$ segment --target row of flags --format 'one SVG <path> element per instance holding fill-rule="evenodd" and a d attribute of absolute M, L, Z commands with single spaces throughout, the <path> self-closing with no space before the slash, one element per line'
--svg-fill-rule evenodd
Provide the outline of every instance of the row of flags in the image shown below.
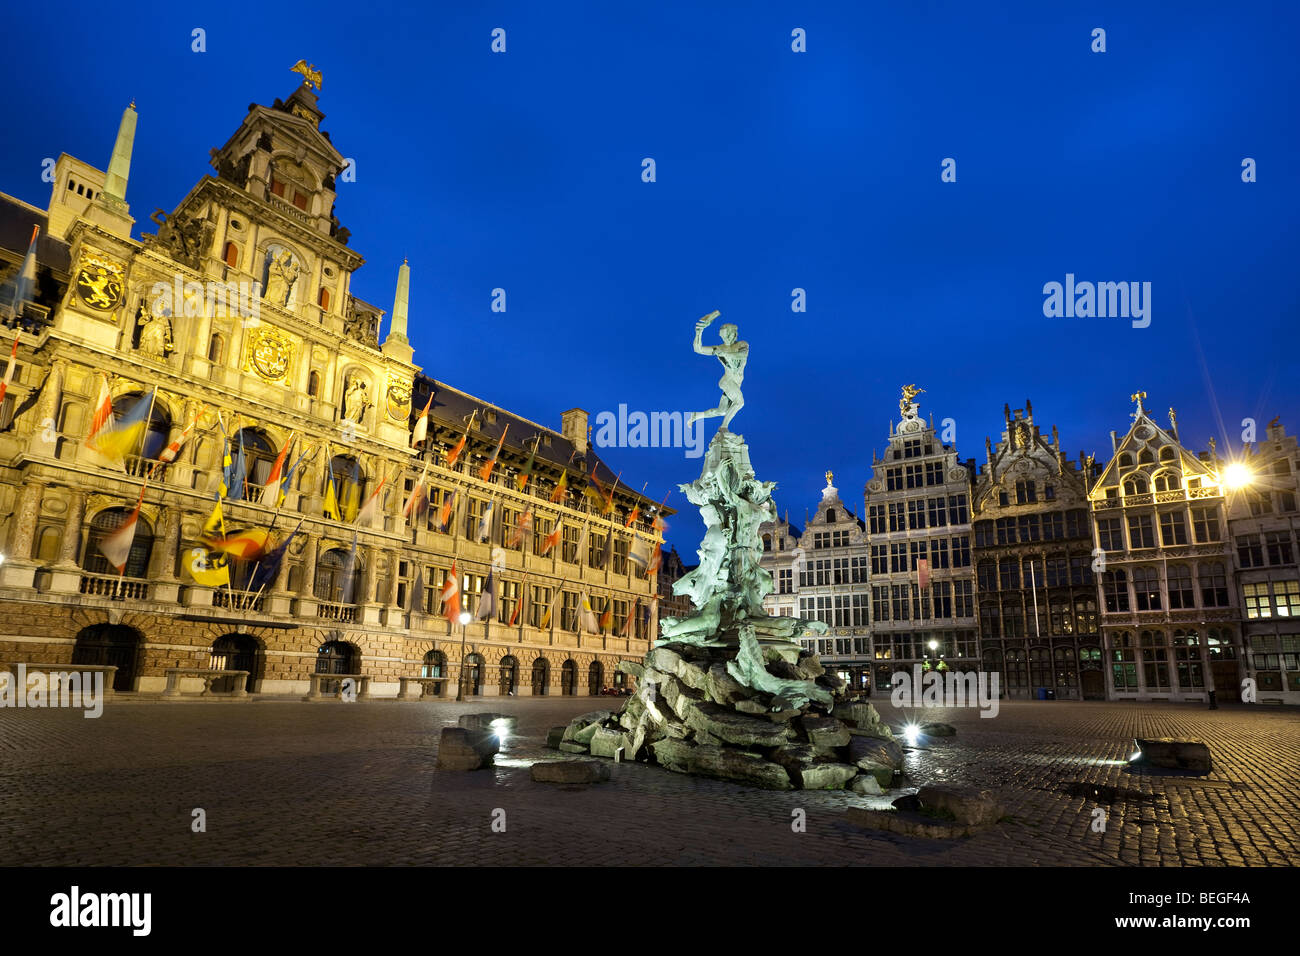
<path fill-rule="evenodd" d="M 601 633 L 612 630 L 613 598 L 607 598 L 604 609 L 598 617 L 593 610 L 587 593 L 582 591 L 578 611 L 579 632 Z M 451 567 L 440 590 L 440 614 L 453 624 L 459 622 L 461 611 L 461 584 L 456 562 Z M 480 591 L 478 608 L 472 620 L 481 621 L 497 618 L 499 611 L 498 582 L 500 569 L 492 567 Z M 545 630 L 550 628 L 554 613 L 566 580 L 553 590 L 553 595 L 538 624 L 538 629 Z M 520 583 L 517 597 L 507 625 L 516 627 L 522 615 L 527 587 L 526 573 Z M 414 585 L 410 603 L 412 611 L 422 611 L 424 604 L 423 570 L 421 567 Z M 633 628 L 640 605 L 639 595 L 621 624 L 618 636 L 628 636 Z M 653 620 L 658 611 L 658 596 L 654 596 L 647 606 L 646 620 Z"/>

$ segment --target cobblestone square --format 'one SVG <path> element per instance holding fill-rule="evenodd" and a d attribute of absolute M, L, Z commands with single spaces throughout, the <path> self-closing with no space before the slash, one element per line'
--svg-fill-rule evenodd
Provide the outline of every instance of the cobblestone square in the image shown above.
<path fill-rule="evenodd" d="M 610 783 L 570 787 L 533 783 L 527 768 L 535 759 L 560 759 L 544 747 L 546 730 L 582 712 L 617 706 L 618 700 L 569 697 L 448 702 L 111 702 L 100 719 L 87 720 L 76 710 L 0 710 L 0 852 L 9 865 L 876 865 L 1294 865 L 1300 857 L 1295 807 L 1300 796 L 1300 750 L 1294 709 L 1228 705 L 1216 711 L 1185 704 L 1041 702 L 1003 703 L 997 718 L 981 720 L 975 710 L 902 713 L 877 699 L 885 719 L 898 729 L 910 715 L 953 723 L 957 736 L 924 740 L 905 758 L 909 786 L 945 780 L 991 788 L 1003 799 L 1009 819 L 973 837 L 947 843 L 861 830 L 844 820 L 848 806 L 886 806 L 888 798 L 863 798 L 844 792 L 767 792 L 636 764 L 615 765 Z M 463 714 L 491 710 L 518 716 L 517 733 L 506 742 L 494 770 L 455 773 L 435 770 L 439 732 Z M 1213 751 L 1214 771 L 1205 779 L 1132 772 L 1127 764 L 1134 736 L 1183 737 L 1205 741 Z M 1084 783 L 1117 788 L 1114 803 L 1099 803 L 1080 794 Z M 791 832 L 792 810 L 806 810 L 807 832 Z M 191 832 L 192 810 L 206 811 L 206 833 Z M 1098 806 L 1107 812 L 1105 832 L 1091 829 Z M 494 811 L 504 811 L 505 832 L 493 832 Z"/>

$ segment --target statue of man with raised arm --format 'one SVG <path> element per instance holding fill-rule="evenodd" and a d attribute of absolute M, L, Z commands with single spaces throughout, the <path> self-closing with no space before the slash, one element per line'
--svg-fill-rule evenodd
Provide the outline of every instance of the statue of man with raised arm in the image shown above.
<path fill-rule="evenodd" d="M 724 368 L 724 374 L 719 383 L 723 396 L 718 407 L 705 411 L 691 413 L 687 422 L 688 426 L 698 419 L 720 416 L 724 418 L 720 429 L 726 432 L 731 421 L 744 404 L 741 388 L 748 352 L 748 343 L 737 340 L 738 330 L 735 324 L 724 324 L 720 329 L 721 345 L 702 345 L 702 332 L 721 313 L 716 310 L 697 321 L 695 328 L 694 351 L 699 354 L 717 356 Z"/>

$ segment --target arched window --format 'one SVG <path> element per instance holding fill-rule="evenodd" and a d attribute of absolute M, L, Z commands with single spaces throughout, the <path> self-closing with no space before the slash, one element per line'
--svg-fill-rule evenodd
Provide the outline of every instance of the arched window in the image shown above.
<path fill-rule="evenodd" d="M 231 267 L 237 267 L 239 263 L 239 247 L 232 241 L 227 241 L 224 248 L 223 257 L 226 264 Z"/>
<path fill-rule="evenodd" d="M 1188 565 L 1172 564 L 1167 567 L 1167 587 L 1171 609 L 1191 609 L 1195 607 L 1194 590 L 1191 569 Z"/>
<path fill-rule="evenodd" d="M 1130 608 L 1126 574 L 1122 569 L 1104 572 L 1102 577 L 1103 591 L 1106 612 L 1127 612 Z"/>
<path fill-rule="evenodd" d="M 145 473 L 167 445 L 170 435 L 170 419 L 165 409 L 155 398 L 148 412 L 148 426 L 141 436 L 139 442 L 126 456 L 127 473 L 138 476 Z M 114 398 L 112 402 L 114 419 L 120 422 L 123 417 L 136 411 L 139 402 L 150 402 L 150 396 L 141 392 L 129 392 Z"/>
<path fill-rule="evenodd" d="M 485 668 L 485 662 L 482 656 L 476 653 L 470 653 L 464 660 L 461 677 L 464 689 L 464 694 L 468 696 L 476 696 L 482 694 L 483 680 L 483 675 Z"/>
<path fill-rule="evenodd" d="M 426 678 L 444 678 L 446 674 L 446 661 L 444 653 L 435 649 L 424 654 L 420 676 Z M 444 683 L 426 685 L 424 692 L 424 696 L 444 696 Z"/>
<path fill-rule="evenodd" d="M 249 672 L 244 680 L 244 690 L 252 691 L 254 680 L 258 678 L 259 648 L 257 641 L 250 636 L 236 633 L 226 635 L 214 641 L 210 651 L 209 669 L 214 670 L 240 670 Z M 214 681 L 210 690 L 219 693 L 228 693 L 237 690 L 236 677 L 223 677 Z"/>
<path fill-rule="evenodd" d="M 762 548 L 764 552 L 769 552 L 772 550 L 771 545 L 772 543 L 770 534 L 764 534 L 762 537 Z"/>
<path fill-rule="evenodd" d="M 1160 449 L 1159 456 L 1160 463 L 1170 463 L 1176 461 L 1178 456 L 1174 446 L 1170 445 L 1165 445 Z"/>
<path fill-rule="evenodd" d="M 308 393 L 311 398 L 318 398 L 320 394 L 320 386 L 321 382 L 319 372 L 315 370 L 311 370 L 309 374 L 308 385 Z"/>
<path fill-rule="evenodd" d="M 1145 476 L 1140 473 L 1136 473 L 1127 477 L 1123 484 L 1124 492 L 1125 496 L 1141 495 L 1148 493 L 1148 484 Z"/>
<path fill-rule="evenodd" d="M 1130 453 L 1125 452 L 1119 456 L 1119 464 L 1121 468 L 1131 468 L 1133 465 L 1133 459 Z"/>
<path fill-rule="evenodd" d="M 1149 448 L 1145 448 L 1139 453 L 1138 460 L 1138 464 L 1150 464 L 1154 463 L 1154 458 L 1153 454 Z"/>
<path fill-rule="evenodd" d="M 83 569 L 92 574 L 118 574 L 117 569 L 111 565 L 99 546 L 103 541 L 119 529 L 130 517 L 134 509 L 119 507 L 104 510 L 95 515 L 91 522 L 82 562 Z M 138 517 L 123 576 L 130 578 L 145 578 L 153 543 L 153 530 L 143 515 Z"/>
<path fill-rule="evenodd" d="M 357 588 L 359 576 L 358 560 L 352 551 L 336 548 L 324 552 L 318 560 L 313 591 L 316 598 L 323 601 L 340 604 L 352 604 L 358 599 Z"/>
<path fill-rule="evenodd" d="M 1074 651 L 1071 647 L 1055 647 L 1054 654 L 1055 676 L 1058 689 L 1066 692 L 1073 696 L 1077 689 L 1077 666 Z"/>
<path fill-rule="evenodd" d="M 835 523 L 836 519 L 836 514 L 834 509 L 827 509 L 826 514 L 826 522 L 829 524 Z"/>
<path fill-rule="evenodd" d="M 1143 630 L 1140 640 L 1145 683 L 1147 691 L 1168 691 L 1170 687 L 1167 640 L 1163 631 L 1153 630 Z"/>
<path fill-rule="evenodd" d="M 340 518 L 345 522 L 354 522 L 364 498 L 367 482 L 361 471 L 358 459 L 349 455 L 336 455 L 330 459 L 329 476 L 332 480 Z M 323 494 L 328 495 L 328 487 L 322 490 Z"/>
<path fill-rule="evenodd" d="M 255 498 L 259 496 L 263 487 L 268 479 L 278 453 L 271 441 L 260 429 L 244 428 L 232 439 L 232 455 L 238 457 L 241 441 L 245 460 L 245 478 L 247 485 L 247 498 Z"/>
<path fill-rule="evenodd" d="M 1137 653 L 1132 632 L 1122 631 L 1111 635 L 1112 682 L 1115 690 L 1123 692 L 1133 692 L 1138 690 L 1137 667 Z"/>
<path fill-rule="evenodd" d="M 576 694 L 577 674 L 577 665 L 573 660 L 569 659 L 562 664 L 561 683 L 561 691 L 563 696 L 572 696 Z"/>
<path fill-rule="evenodd" d="M 52 526 L 48 526 L 41 529 L 37 535 L 36 559 L 43 564 L 53 563 L 58 557 L 59 547 L 61 540 L 61 533 L 59 528 Z"/>
<path fill-rule="evenodd" d="M 1158 492 L 1179 490 L 1181 486 L 1181 480 L 1179 474 L 1174 471 L 1166 470 L 1156 475 L 1154 479 L 1154 489 Z"/>
<path fill-rule="evenodd" d="M 588 685 L 589 695 L 595 696 L 600 694 L 604 687 L 604 668 L 602 664 L 599 660 L 593 660 L 589 666 L 588 673 Z"/>
<path fill-rule="evenodd" d="M 224 354 L 224 338 L 219 334 L 213 334 L 211 337 L 208 352 L 208 361 L 214 364 L 222 362 Z"/>
<path fill-rule="evenodd" d="M 346 675 L 360 673 L 360 653 L 354 644 L 338 641 L 329 641 L 318 648 L 315 669 L 315 673 Z M 321 681 L 321 692 L 328 695 L 338 693 L 340 681 Z"/>

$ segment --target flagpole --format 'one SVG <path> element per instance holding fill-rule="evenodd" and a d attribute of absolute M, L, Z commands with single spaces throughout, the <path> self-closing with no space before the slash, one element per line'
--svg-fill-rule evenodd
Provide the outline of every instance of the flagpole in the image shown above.
<path fill-rule="evenodd" d="M 228 486 L 226 495 L 223 499 L 221 488 L 226 485 L 224 469 L 224 455 L 223 453 L 222 476 L 218 486 L 218 514 L 222 540 L 226 539 L 228 535 L 224 519 L 224 508 L 220 506 L 224 500 L 228 499 Z M 225 559 L 225 566 L 227 570 L 227 578 L 226 585 L 229 604 L 233 606 L 235 602 L 233 595 L 233 586 L 230 574 L 230 558 L 227 552 Z M 229 439 L 224 426 L 224 421 L 218 408 L 218 423 L 223 436 L 223 452 L 228 449 Z M 234 460 L 232 456 L 232 469 Z"/>
<path fill-rule="evenodd" d="M 286 540 L 286 545 L 301 528 L 306 519 L 307 515 L 303 515 L 298 525 Z M 255 605 L 257 600 L 259 599 L 267 586 L 268 581 L 260 587 L 257 593 L 253 598 L 251 604 Z M 276 577 L 280 574 L 280 569 L 277 569 Z M 255 567 L 253 576 L 255 576 L 257 568 Z M 283 562 L 283 554 L 280 561 Z M 257 566 L 260 567 L 260 560 Z"/>

